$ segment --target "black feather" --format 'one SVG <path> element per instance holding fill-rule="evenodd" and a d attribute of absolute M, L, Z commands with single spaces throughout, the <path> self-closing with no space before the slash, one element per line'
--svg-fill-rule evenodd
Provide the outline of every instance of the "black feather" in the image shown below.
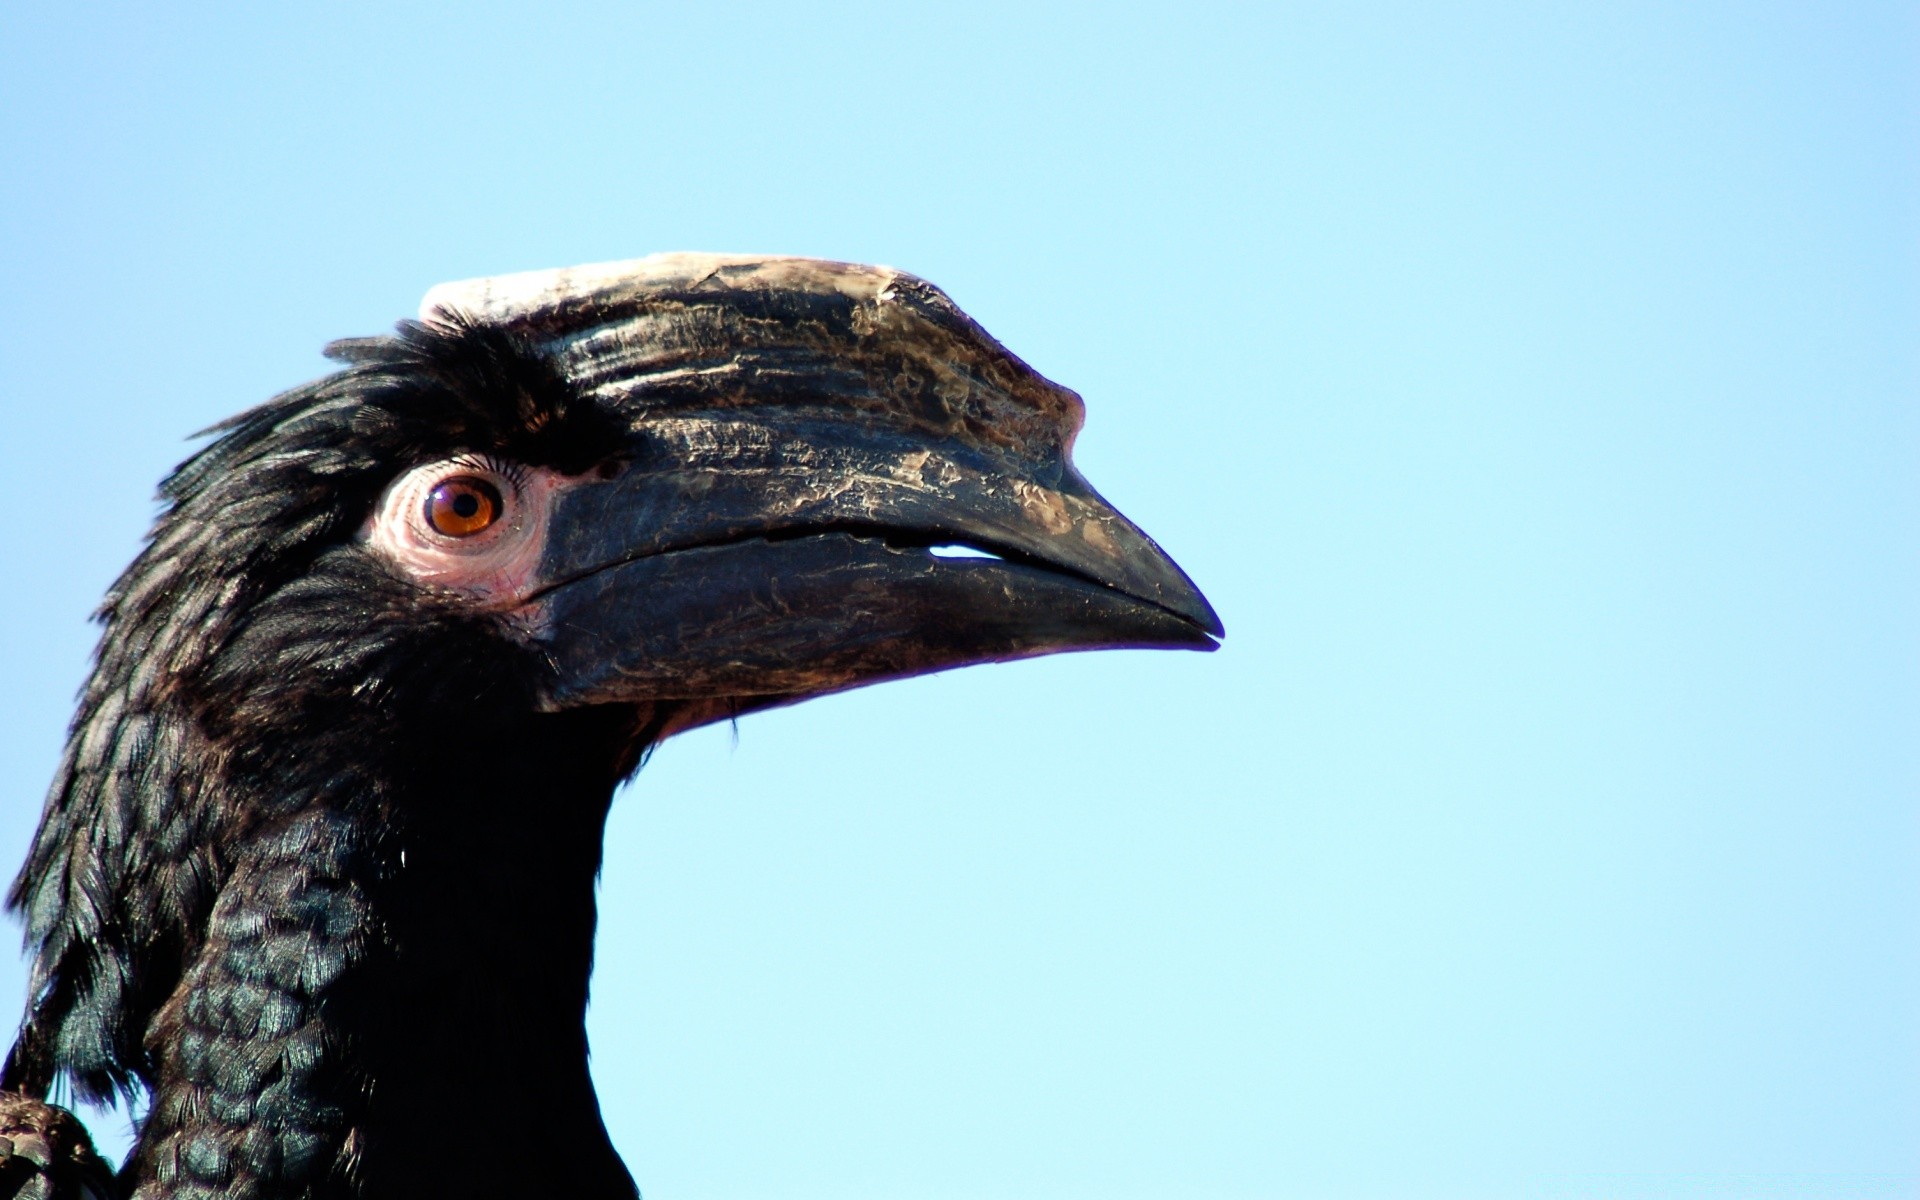
<path fill-rule="evenodd" d="M 482 615 L 400 582 L 351 543 L 385 485 L 413 463 L 471 451 L 576 473 L 615 450 L 622 432 L 573 396 L 540 357 L 497 328 L 404 323 L 396 335 L 334 344 L 343 370 L 230 420 L 162 486 L 165 511 L 98 613 L 104 633 L 34 845 L 9 899 L 25 916 L 33 966 L 29 1012 L 5 1070 L 5 1088 L 43 1097 L 59 1077 L 93 1102 L 151 1092 L 151 1110 L 125 1181 L 166 1197 L 359 1195 L 357 1182 L 376 1169 L 385 1194 L 632 1194 L 596 1116 L 580 1029 L 593 927 L 593 883 L 606 804 L 660 715 L 619 709 L 538 715 L 529 698 L 542 663 Z M 462 1147 L 480 1137 L 458 1105 L 485 1090 L 539 1092 L 544 1103 L 579 1109 L 542 1162 Z M 429 1105 L 450 1113 L 431 1138 L 398 1136 Z"/>

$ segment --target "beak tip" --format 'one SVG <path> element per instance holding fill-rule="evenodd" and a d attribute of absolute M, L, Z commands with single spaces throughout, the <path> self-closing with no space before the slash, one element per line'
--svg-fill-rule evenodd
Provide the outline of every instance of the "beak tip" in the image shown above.
<path fill-rule="evenodd" d="M 1199 597 L 1199 614 L 1202 619 L 1198 623 L 1201 629 L 1215 640 L 1217 646 L 1219 641 L 1225 638 L 1225 627 L 1217 614 L 1204 597 Z"/>
<path fill-rule="evenodd" d="M 1160 600 L 1161 605 L 1214 639 L 1224 638 L 1225 633 L 1224 624 L 1207 598 L 1178 565 L 1162 551 L 1155 547 L 1160 567 L 1160 595 L 1167 598 Z"/>

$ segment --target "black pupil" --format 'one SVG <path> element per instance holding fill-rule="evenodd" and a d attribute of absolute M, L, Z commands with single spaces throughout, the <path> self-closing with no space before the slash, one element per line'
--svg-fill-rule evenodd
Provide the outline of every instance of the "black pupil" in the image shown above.
<path fill-rule="evenodd" d="M 471 492 L 461 492 L 454 497 L 451 506 L 456 515 L 464 519 L 474 517 L 480 509 L 480 501 L 477 495 Z"/>

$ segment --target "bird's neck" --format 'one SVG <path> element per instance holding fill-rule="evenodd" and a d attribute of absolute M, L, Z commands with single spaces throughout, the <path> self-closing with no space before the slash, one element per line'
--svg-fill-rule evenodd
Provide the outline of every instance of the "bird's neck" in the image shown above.
<path fill-rule="evenodd" d="M 440 745 L 419 744 L 448 730 L 396 731 L 333 768 L 339 783 L 262 824 L 233 865 L 203 951 L 152 1042 L 161 1048 L 152 1113 L 137 1152 L 141 1174 L 238 1178 L 257 1169 L 268 1194 L 377 1198 L 426 1195 L 632 1197 L 634 1188 L 605 1134 L 588 1070 L 584 1025 L 596 914 L 594 899 L 604 821 L 634 727 L 628 714 L 591 710 L 562 716 L 532 716 Z"/>
<path fill-rule="evenodd" d="M 467 764 L 469 769 L 426 783 L 409 805 L 376 917 L 394 952 L 370 968 L 385 979 L 380 992 L 364 997 L 379 1012 L 343 1013 L 344 1024 L 385 1030 L 384 1043 L 368 1046 L 376 1128 L 405 1129 L 438 1106 L 445 1114 L 433 1138 L 436 1165 L 450 1149 L 447 1138 L 475 1136 L 473 1152 L 488 1157 L 502 1129 L 480 1130 L 533 1102 L 543 1115 L 566 1114 L 562 1130 L 542 1120 L 539 1135 L 552 1152 L 619 1170 L 602 1127 L 589 1073 L 584 1022 L 596 924 L 595 889 L 606 817 L 615 781 L 609 762 L 612 752 L 590 720 L 537 717 Z M 572 1180 L 565 1193 L 598 1196 L 602 1191 Z"/>

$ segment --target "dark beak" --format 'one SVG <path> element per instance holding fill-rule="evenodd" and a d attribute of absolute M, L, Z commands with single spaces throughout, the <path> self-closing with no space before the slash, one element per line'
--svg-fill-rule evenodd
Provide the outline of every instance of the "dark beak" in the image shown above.
<path fill-rule="evenodd" d="M 801 260 L 746 260 L 682 254 L 574 273 L 488 281 L 432 294 L 428 301 L 542 336 L 572 385 L 630 429 L 630 457 L 617 477 L 568 489 L 552 514 L 540 576 L 549 582 L 528 614 L 552 668 L 546 701 L 553 709 L 608 702 L 688 701 L 716 716 L 927 671 L 1074 650 L 1121 648 L 1214 649 L 1223 627 L 1205 599 L 1167 555 L 1083 481 L 1069 461 L 1082 410 L 1077 396 L 1033 373 L 929 285 L 894 271 Z M 941 547 L 965 547 L 974 557 L 949 557 Z"/>
<path fill-rule="evenodd" d="M 1068 470 L 1053 487 L 1002 471 L 957 469 L 958 450 L 883 448 L 855 429 L 791 430 L 773 447 L 736 425 L 715 449 L 731 469 L 632 470 L 615 484 L 575 491 L 554 515 L 546 576 L 563 582 L 541 600 L 541 617 L 554 668 L 553 706 L 642 699 L 795 698 L 944 668 L 1065 651 L 1130 647 L 1213 649 L 1222 626 L 1203 597 L 1165 554 Z M 995 557 L 945 557 L 932 550 L 944 544 L 966 546 Z M 926 477 L 903 479 L 902 461 L 918 462 Z"/>

